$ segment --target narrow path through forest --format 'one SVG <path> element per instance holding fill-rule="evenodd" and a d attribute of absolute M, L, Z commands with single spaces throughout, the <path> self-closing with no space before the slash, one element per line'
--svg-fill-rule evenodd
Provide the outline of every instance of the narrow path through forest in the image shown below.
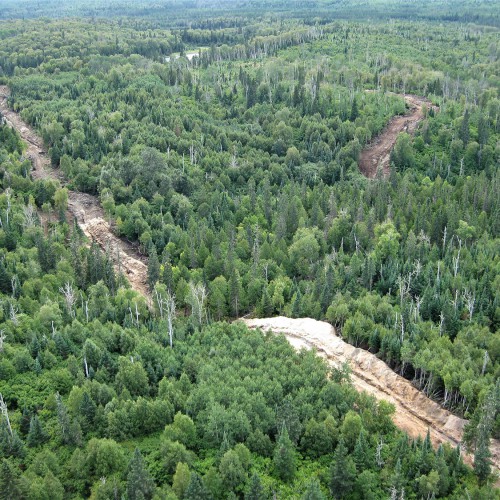
<path fill-rule="evenodd" d="M 414 95 L 404 94 L 404 98 L 409 108 L 406 114 L 393 117 L 383 131 L 372 140 L 363 150 L 360 155 L 358 163 L 360 171 L 364 176 L 372 179 L 376 178 L 379 168 L 383 177 L 386 178 L 390 175 L 390 155 L 398 136 L 402 132 L 406 132 L 412 134 L 416 131 L 418 124 L 425 118 L 424 109 L 424 105 L 429 109 L 439 109 L 431 103 L 428 99 Z"/>
<path fill-rule="evenodd" d="M 408 381 L 394 373 L 386 364 L 371 353 L 347 344 L 338 337 L 330 324 L 309 319 L 272 318 L 245 320 L 248 326 L 284 334 L 295 348 L 314 348 L 334 366 L 338 366 L 347 361 L 351 365 L 353 385 L 359 390 L 365 390 L 379 399 L 386 399 L 395 405 L 396 411 L 394 419 L 396 425 L 413 437 L 424 436 L 429 428 L 434 446 L 448 441 L 453 447 L 461 442 L 465 420 L 458 418 L 428 398 Z M 147 284 L 147 260 L 138 253 L 134 246 L 116 236 L 107 220 L 96 196 L 69 190 L 68 210 L 78 223 L 86 235 L 112 254 L 117 269 L 121 269 L 127 277 L 133 289 L 148 297 Z M 423 117 L 422 106 L 430 103 L 426 99 L 414 96 L 404 96 L 413 108 L 407 115 L 394 118 L 378 139 L 372 142 L 361 154 L 360 169 L 368 177 L 375 178 L 379 164 L 383 166 L 384 174 L 388 176 L 389 154 L 399 133 L 407 127 L 408 132 L 413 132 Z M 56 179 L 64 186 L 65 181 L 60 171 L 52 169 L 42 139 L 20 118 L 19 114 L 9 109 L 7 100 L 10 90 L 5 86 L 0 86 L 0 110 L 9 125 L 16 129 L 27 144 L 27 153 L 33 164 L 32 176 L 36 179 Z M 493 463 L 496 469 L 500 470 L 500 446 L 497 440 L 492 442 Z M 466 460 L 470 463 L 472 457 L 466 456 Z"/>
<path fill-rule="evenodd" d="M 75 219 L 83 231 L 89 239 L 99 244 L 102 249 L 109 252 L 113 259 L 116 270 L 124 273 L 133 288 L 147 297 L 147 268 L 146 259 L 138 253 L 134 246 L 118 237 L 114 234 L 97 197 L 84 193 L 69 190 L 68 197 L 68 211 L 71 217 Z M 29 125 L 25 123 L 17 113 L 9 109 L 7 100 L 9 93 L 8 87 L 0 85 L 0 111 L 8 124 L 17 130 L 27 145 L 26 155 L 30 158 L 33 166 L 32 175 L 33 179 L 53 179 L 59 181 L 62 186 L 67 184 L 61 171 L 52 168 L 42 140 Z"/>

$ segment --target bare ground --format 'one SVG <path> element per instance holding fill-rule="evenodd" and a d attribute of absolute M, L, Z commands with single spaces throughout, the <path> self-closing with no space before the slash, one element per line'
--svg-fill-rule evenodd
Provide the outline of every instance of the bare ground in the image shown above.
<path fill-rule="evenodd" d="M 376 178 L 379 168 L 384 179 L 388 177 L 390 173 L 390 155 L 398 136 L 402 132 L 406 132 L 412 135 L 416 130 L 418 125 L 424 118 L 423 106 L 437 110 L 428 99 L 414 95 L 405 94 L 403 97 L 410 109 L 405 115 L 397 116 L 393 117 L 388 124 L 380 134 L 364 148 L 358 161 L 359 169 L 364 176 L 372 179 Z"/>
<path fill-rule="evenodd" d="M 245 319 L 247 326 L 284 334 L 295 348 L 314 348 L 335 367 L 349 361 L 352 371 L 352 382 L 357 389 L 366 391 L 379 399 L 385 399 L 394 404 L 396 409 L 394 423 L 413 437 L 424 436 L 429 428 L 433 445 L 447 442 L 454 446 L 461 442 L 463 430 L 466 421 L 453 415 L 425 396 L 408 381 L 394 373 L 386 364 L 370 353 L 347 344 L 338 337 L 330 324 L 310 319 L 290 319 L 281 317 L 266 319 Z M 88 194 L 69 191 L 68 208 L 69 215 L 76 220 L 87 236 L 113 255 L 116 269 L 126 275 L 133 289 L 148 297 L 146 259 L 138 253 L 134 246 L 115 235 L 97 198 Z M 0 86 L 0 110 L 9 125 L 16 129 L 27 144 L 27 152 L 33 163 L 32 175 L 36 179 L 57 179 L 63 186 L 65 182 L 60 172 L 52 169 L 42 139 L 14 112 L 8 108 L 7 99 L 9 92 L 7 86 Z M 410 112 L 412 119 L 410 124 L 404 125 L 409 116 L 395 118 L 396 124 L 391 123 L 388 127 L 391 131 L 387 136 L 393 136 L 393 143 L 389 137 L 381 139 L 381 147 L 373 150 L 372 154 L 380 158 L 386 153 L 387 159 L 398 133 L 406 126 L 413 132 L 422 118 L 422 106 L 427 100 L 413 96 L 405 96 L 412 99 L 414 107 Z M 493 440 L 492 447 L 494 467 L 500 469 L 500 444 Z M 376 160 L 364 173 L 368 177 L 374 177 L 380 160 Z M 465 460 L 471 463 L 471 456 L 464 455 Z"/>
<path fill-rule="evenodd" d="M 395 408 L 394 423 L 405 431 L 412 437 L 425 436 L 428 429 L 434 446 L 445 443 L 455 446 L 462 442 L 464 425 L 468 422 L 454 415 L 427 397 L 407 380 L 397 374 L 385 363 L 370 352 L 352 346 L 337 336 L 334 327 L 326 322 L 322 322 L 307 318 L 299 319 L 292 319 L 284 317 L 243 320 L 248 327 L 271 331 L 275 333 L 284 334 L 294 348 L 299 349 L 304 348 L 309 349 L 313 348 L 333 366 L 338 367 L 347 362 L 352 369 L 351 379 L 355 388 L 360 391 L 365 391 L 373 395 L 378 399 L 384 399 L 394 404 Z M 492 440 L 492 458 L 495 469 L 500 470 L 500 443 L 496 440 Z M 464 454 L 464 460 L 470 464 L 473 460 L 470 455 Z"/>
<path fill-rule="evenodd" d="M 148 298 L 147 277 L 147 268 L 146 259 L 138 254 L 133 245 L 115 235 L 110 224 L 106 219 L 104 211 L 100 205 L 97 197 L 91 195 L 70 190 L 68 194 L 68 219 L 76 219 L 85 234 L 89 239 L 98 243 L 103 250 L 109 250 L 114 261 L 116 270 L 124 273 L 133 288 Z M 17 130 L 27 145 L 26 155 L 31 159 L 33 167 L 32 174 L 33 179 L 54 179 L 59 181 L 61 185 L 65 185 L 65 179 L 61 172 L 51 168 L 51 164 L 42 140 L 31 127 L 22 120 L 19 114 L 9 109 L 7 101 L 9 90 L 7 86 L 0 86 L 0 110 L 9 125 Z"/>

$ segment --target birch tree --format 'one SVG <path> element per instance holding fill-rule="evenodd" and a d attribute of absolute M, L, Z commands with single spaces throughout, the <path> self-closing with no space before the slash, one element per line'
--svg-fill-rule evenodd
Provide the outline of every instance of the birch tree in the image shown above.
<path fill-rule="evenodd" d="M 196 319 L 197 323 L 201 326 L 203 321 L 203 318 L 205 314 L 204 310 L 206 301 L 208 294 L 206 287 L 203 283 L 197 283 L 189 282 L 189 292 L 187 298 L 187 302 L 191 305 L 192 314 Z"/>
<path fill-rule="evenodd" d="M 66 282 L 64 287 L 60 287 L 59 291 L 63 294 L 65 301 L 66 307 L 70 316 L 73 318 L 75 317 L 75 312 L 73 308 L 77 298 L 76 296 L 76 292 L 70 282 Z"/>

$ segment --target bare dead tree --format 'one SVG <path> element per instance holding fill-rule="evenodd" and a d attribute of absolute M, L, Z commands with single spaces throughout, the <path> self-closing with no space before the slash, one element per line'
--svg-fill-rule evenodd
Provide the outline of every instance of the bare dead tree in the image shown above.
<path fill-rule="evenodd" d="M 12 437 L 13 433 L 11 426 L 7 407 L 7 406 L 3 398 L 3 396 L 0 392 L 0 411 L 4 418 L 5 418 L 9 432 Z"/>
<path fill-rule="evenodd" d="M 490 359 L 489 355 L 487 350 L 485 350 L 483 361 L 483 363 L 481 375 L 483 376 L 485 372 L 487 364 Z M 0 339 L 1 337 L 1 333 L 3 332 L 0 332 Z"/>
<path fill-rule="evenodd" d="M 19 282 L 17 275 L 13 275 L 11 278 L 11 283 L 12 295 L 13 299 L 16 295 L 16 293 Z"/>
<path fill-rule="evenodd" d="M 167 319 L 168 330 L 170 347 L 173 348 L 173 321 L 175 317 L 176 311 L 175 295 L 168 291 L 164 300 L 165 307 L 165 311 Z"/>
<path fill-rule="evenodd" d="M 203 283 L 197 283 L 189 282 L 189 293 L 187 299 L 188 303 L 191 305 L 192 311 L 192 315 L 196 318 L 199 325 L 201 325 L 203 321 L 204 311 L 204 307 L 207 297 L 208 293 L 206 288 Z"/>
<path fill-rule="evenodd" d="M 4 348 L 4 343 L 6 339 L 6 336 L 3 329 L 1 330 L 0 331 L 0 352 L 3 352 Z"/>
<path fill-rule="evenodd" d="M 476 298 L 475 296 L 475 292 L 471 292 L 466 288 L 463 293 L 462 296 L 466 304 L 466 307 L 469 313 L 469 320 L 471 323 L 472 319 L 472 316 L 474 311 Z"/>
<path fill-rule="evenodd" d="M 376 451 L 376 457 L 375 455 L 377 466 L 381 468 L 384 464 L 385 462 L 382 457 L 382 451 L 384 444 L 382 438 L 380 438 L 380 440 L 378 443 Z"/>
<path fill-rule="evenodd" d="M 454 277 L 456 277 L 458 272 L 459 266 L 460 254 L 461 250 L 462 242 L 459 238 L 457 238 L 459 243 L 459 248 L 456 256 L 452 259 L 453 261 Z"/>
<path fill-rule="evenodd" d="M 5 191 L 6 198 L 7 202 L 6 217 L 6 225 L 8 228 L 9 224 L 9 218 L 11 207 L 11 188 L 7 188 Z"/>
<path fill-rule="evenodd" d="M 59 291 L 63 294 L 65 301 L 66 307 L 71 317 L 74 318 L 75 316 L 75 312 L 73 308 L 77 298 L 76 292 L 70 282 L 66 282 L 64 287 L 60 287 Z"/>
<path fill-rule="evenodd" d="M 32 203 L 29 203 L 29 204 L 23 207 L 23 214 L 24 216 L 23 227 L 28 228 L 36 226 L 37 218 L 36 210 Z"/>
<path fill-rule="evenodd" d="M 17 306 L 14 306 L 11 302 L 10 304 L 10 319 L 16 326 L 18 325 L 18 321 L 17 316 L 18 310 Z"/>

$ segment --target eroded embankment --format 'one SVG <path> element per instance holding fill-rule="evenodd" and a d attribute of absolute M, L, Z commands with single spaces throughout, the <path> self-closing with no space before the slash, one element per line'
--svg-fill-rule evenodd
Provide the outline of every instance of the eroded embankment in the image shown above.
<path fill-rule="evenodd" d="M 382 132 L 378 135 L 362 150 L 358 163 L 360 171 L 364 176 L 372 179 L 376 177 L 379 169 L 385 179 L 390 175 L 390 155 L 398 136 L 402 132 L 406 132 L 412 135 L 416 130 L 418 125 L 425 117 L 423 107 L 438 109 L 428 99 L 419 96 L 406 94 L 402 95 L 410 109 L 405 115 L 396 116 L 392 118 Z"/>
<path fill-rule="evenodd" d="M 295 348 L 314 348 L 332 364 L 338 366 L 347 361 L 351 364 L 353 385 L 359 390 L 365 390 L 379 399 L 385 399 L 393 403 L 396 409 L 394 420 L 397 425 L 414 437 L 425 434 L 429 428 L 434 445 L 447 442 L 454 446 L 460 442 L 465 421 L 451 414 L 426 397 L 406 380 L 394 373 L 387 365 L 370 353 L 353 347 L 336 336 L 333 327 L 327 323 L 306 319 L 270 318 L 272 319 L 246 320 L 247 325 L 284 334 Z M 88 194 L 69 191 L 68 210 L 87 236 L 98 243 L 102 249 L 110 252 L 114 259 L 117 270 L 121 270 L 128 278 L 133 289 L 148 297 L 146 281 L 147 277 L 147 268 L 146 259 L 137 252 L 134 246 L 116 236 L 106 218 L 97 198 Z M 8 88 L 0 85 L 0 110 L 10 126 L 16 129 L 27 144 L 27 153 L 33 164 L 32 176 L 37 179 L 56 179 L 64 186 L 65 181 L 60 172 L 52 169 L 42 139 L 13 111 L 9 109 L 7 104 Z M 494 465 L 498 470 L 500 453 L 498 444 L 495 440 L 492 447 Z M 419 120 L 413 122 L 415 130 Z M 421 100 L 420 111 L 425 100 Z M 394 141 L 400 131 L 395 132 Z M 402 120 L 408 117 L 396 117 Z M 382 155 L 374 151 L 374 155 Z"/>
<path fill-rule="evenodd" d="M 69 190 L 68 195 L 68 211 L 71 219 L 75 218 L 84 233 L 90 240 L 97 242 L 103 250 L 108 251 L 114 261 L 116 270 L 123 272 L 128 279 L 132 288 L 148 297 L 146 259 L 138 254 L 134 246 L 115 235 L 110 224 L 106 219 L 105 214 L 97 198 L 91 195 Z M 53 179 L 59 181 L 61 185 L 65 185 L 65 179 L 60 171 L 52 169 L 47 153 L 42 140 L 29 125 L 25 123 L 17 113 L 9 109 L 7 99 L 10 90 L 5 86 L 0 86 L 0 110 L 7 123 L 18 132 L 27 145 L 26 155 L 31 160 L 33 168 L 31 176 L 35 179 Z"/>
<path fill-rule="evenodd" d="M 378 399 L 384 399 L 394 404 L 395 408 L 394 423 L 414 438 L 418 436 L 424 437 L 429 429 L 431 440 L 436 447 L 443 442 L 455 446 L 462 442 L 463 428 L 467 421 L 454 415 L 427 397 L 407 380 L 397 374 L 385 363 L 370 352 L 352 346 L 337 336 L 333 326 L 328 323 L 307 318 L 301 319 L 293 319 L 282 317 L 254 319 L 243 320 L 248 327 L 283 334 L 296 349 L 305 348 L 314 348 L 335 367 L 339 367 L 347 361 L 352 369 L 351 380 L 356 389 L 365 391 L 373 395 Z M 493 460 L 495 467 L 499 468 L 500 449 L 498 441 L 492 441 Z M 471 457 L 463 455 L 467 462 L 471 463 Z"/>

